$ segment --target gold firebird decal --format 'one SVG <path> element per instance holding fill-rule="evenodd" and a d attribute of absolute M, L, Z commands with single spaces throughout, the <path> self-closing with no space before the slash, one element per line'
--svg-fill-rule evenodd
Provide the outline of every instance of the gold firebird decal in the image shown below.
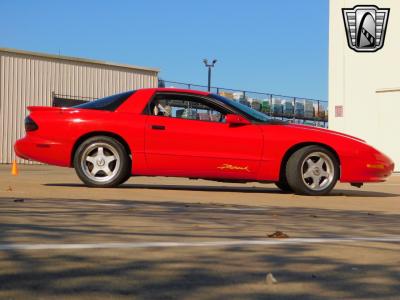
<path fill-rule="evenodd" d="M 223 170 L 229 169 L 227 170 L 241 170 L 245 171 L 250 172 L 249 167 L 247 166 L 244 167 L 240 166 L 236 166 L 229 164 L 223 164 L 223 165 L 216 168 Z"/>

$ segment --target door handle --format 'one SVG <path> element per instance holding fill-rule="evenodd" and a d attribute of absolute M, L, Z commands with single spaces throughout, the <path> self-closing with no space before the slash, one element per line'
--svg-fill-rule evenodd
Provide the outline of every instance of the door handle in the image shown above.
<path fill-rule="evenodd" d="M 163 125 L 153 125 L 150 127 L 154 130 L 165 130 L 165 126 Z"/>

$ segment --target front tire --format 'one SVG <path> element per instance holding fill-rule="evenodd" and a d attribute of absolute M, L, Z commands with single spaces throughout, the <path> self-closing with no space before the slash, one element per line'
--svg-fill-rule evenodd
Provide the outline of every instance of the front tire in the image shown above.
<path fill-rule="evenodd" d="M 339 164 L 338 160 L 334 154 L 326 148 L 316 145 L 310 145 L 302 148 L 293 153 L 286 165 L 286 177 L 289 185 L 297 195 L 298 194 L 319 196 L 328 194 L 336 184 L 339 177 Z"/>
<path fill-rule="evenodd" d="M 289 185 L 286 179 L 287 178 L 282 178 L 284 179 L 279 180 L 281 181 L 275 182 L 275 184 L 282 192 L 287 193 L 292 193 L 293 191 L 291 187 Z"/>
<path fill-rule="evenodd" d="M 115 187 L 127 180 L 130 173 L 130 159 L 123 145 L 118 141 L 113 138 L 106 136 L 96 136 L 88 139 L 81 143 L 77 149 L 74 156 L 74 167 L 78 176 L 87 186 L 94 187 Z"/>

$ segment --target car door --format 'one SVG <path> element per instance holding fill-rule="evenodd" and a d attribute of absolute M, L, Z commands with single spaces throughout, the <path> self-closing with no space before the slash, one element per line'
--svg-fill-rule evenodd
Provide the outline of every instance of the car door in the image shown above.
<path fill-rule="evenodd" d="M 224 117 L 229 111 L 204 97 L 187 94 L 159 93 L 153 99 L 149 106 L 149 111 L 146 123 L 145 134 L 145 148 L 146 164 L 150 173 L 156 175 L 215 178 L 255 179 L 259 168 L 263 145 L 262 131 L 257 125 L 231 126 L 225 122 Z"/>

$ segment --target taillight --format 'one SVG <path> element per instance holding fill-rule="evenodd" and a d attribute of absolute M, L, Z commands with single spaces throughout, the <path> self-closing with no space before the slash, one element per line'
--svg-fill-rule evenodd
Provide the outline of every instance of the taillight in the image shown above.
<path fill-rule="evenodd" d="M 25 130 L 26 132 L 33 131 L 37 130 L 38 128 L 38 126 L 28 115 L 25 119 Z"/>

